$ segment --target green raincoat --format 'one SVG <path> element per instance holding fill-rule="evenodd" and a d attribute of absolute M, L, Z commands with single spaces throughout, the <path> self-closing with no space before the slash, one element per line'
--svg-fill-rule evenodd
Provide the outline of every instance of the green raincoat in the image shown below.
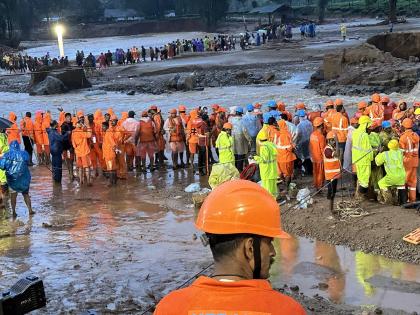
<path fill-rule="evenodd" d="M 378 183 L 380 189 L 382 190 L 392 186 L 405 186 L 406 172 L 403 163 L 403 153 L 399 150 L 391 150 L 380 153 L 376 156 L 375 160 L 375 164 L 379 166 L 384 165 L 385 170 L 386 174 Z"/>
<path fill-rule="evenodd" d="M 225 131 L 221 131 L 216 141 L 215 147 L 218 149 L 219 153 L 219 163 L 222 164 L 230 163 L 234 164 L 235 163 L 234 150 L 234 145 L 233 147 L 234 142 L 233 137 L 228 135 Z"/>
<path fill-rule="evenodd" d="M 254 158 L 259 165 L 262 187 L 266 189 L 276 199 L 278 194 L 277 181 L 278 174 L 277 165 L 277 149 L 273 142 L 265 141 L 260 144 L 259 155 L 255 156 Z"/>
<path fill-rule="evenodd" d="M 5 133 L 0 133 L 0 154 L 3 154 L 9 151 L 9 147 L 7 137 Z M 4 170 L 0 170 L 0 185 L 3 185 L 7 183 L 6 174 Z"/>
<path fill-rule="evenodd" d="M 361 187 L 368 188 L 369 184 L 369 180 L 371 172 L 371 162 L 373 161 L 374 157 L 371 144 L 370 143 L 369 136 L 366 131 L 367 127 L 367 124 L 361 124 L 357 129 L 353 131 L 352 138 L 352 163 L 356 165 L 357 177 L 358 181 Z"/>

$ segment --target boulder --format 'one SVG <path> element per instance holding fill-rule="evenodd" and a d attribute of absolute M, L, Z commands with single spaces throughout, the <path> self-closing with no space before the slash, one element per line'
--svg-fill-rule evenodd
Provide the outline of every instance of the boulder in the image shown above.
<path fill-rule="evenodd" d="M 29 86 L 29 90 L 33 92 L 49 77 L 58 79 L 65 87 L 61 92 L 53 93 L 54 89 L 49 89 L 46 92 L 50 94 L 65 93 L 62 91 L 67 91 L 76 89 L 89 88 L 92 86 L 90 82 L 87 79 L 83 68 L 79 68 L 73 69 L 69 68 L 55 67 L 44 66 L 37 72 L 31 74 L 31 78 Z M 49 85 L 54 85 L 58 88 L 58 82 L 53 80 L 49 79 L 49 82 L 41 86 L 45 87 Z M 57 91 L 59 89 L 55 89 Z"/>
<path fill-rule="evenodd" d="M 177 83 L 177 90 L 180 91 L 189 91 L 193 90 L 196 84 L 196 80 L 194 75 L 188 75 L 180 77 Z"/>
<path fill-rule="evenodd" d="M 266 82 L 270 82 L 274 80 L 276 76 L 275 75 L 274 73 L 270 72 L 268 73 L 267 73 L 263 76 L 263 80 Z"/>
<path fill-rule="evenodd" d="M 49 95 L 65 93 L 68 91 L 68 88 L 64 85 L 62 81 L 52 76 L 47 76 L 43 81 L 31 87 L 29 91 L 29 94 L 33 96 L 38 95 Z"/>

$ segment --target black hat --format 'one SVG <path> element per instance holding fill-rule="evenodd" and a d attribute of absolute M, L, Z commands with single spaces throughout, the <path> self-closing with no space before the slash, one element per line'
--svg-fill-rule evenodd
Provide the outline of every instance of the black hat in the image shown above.
<path fill-rule="evenodd" d="M 133 111 L 129 111 L 128 113 L 128 117 L 131 118 L 133 118 L 135 116 L 135 112 Z"/>

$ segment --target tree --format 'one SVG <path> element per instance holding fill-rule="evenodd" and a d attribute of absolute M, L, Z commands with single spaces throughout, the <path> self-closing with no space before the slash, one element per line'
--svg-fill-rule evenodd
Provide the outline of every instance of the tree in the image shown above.
<path fill-rule="evenodd" d="M 396 22 L 397 20 L 397 0 L 389 0 L 389 21 L 392 22 Z"/>
<path fill-rule="evenodd" d="M 318 0 L 318 15 L 319 23 L 320 23 L 324 22 L 325 16 L 326 7 L 327 7 L 329 0 Z"/>

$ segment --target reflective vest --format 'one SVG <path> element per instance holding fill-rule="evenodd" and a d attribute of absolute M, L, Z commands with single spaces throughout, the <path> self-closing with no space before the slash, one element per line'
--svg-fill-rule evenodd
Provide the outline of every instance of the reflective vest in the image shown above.
<path fill-rule="evenodd" d="M 338 142 L 342 143 L 346 142 L 348 131 L 348 120 L 344 115 L 340 113 L 337 113 L 332 116 L 332 129 L 335 133 L 337 135 L 338 141 Z"/>
<path fill-rule="evenodd" d="M 182 123 L 180 117 L 175 117 L 177 118 L 169 118 L 169 129 L 170 133 L 169 142 L 181 142 L 183 141 L 183 137 L 182 130 L 183 132 Z"/>
<path fill-rule="evenodd" d="M 234 143 L 233 137 L 228 135 L 225 131 L 222 131 L 219 135 L 216 141 L 216 145 L 215 145 L 219 152 L 219 163 L 234 163 L 235 161 L 233 145 Z"/>
<path fill-rule="evenodd" d="M 384 108 L 382 105 L 374 103 L 375 104 L 373 104 L 367 108 L 367 112 L 372 121 L 372 122 L 379 121 L 383 120 Z"/>
<path fill-rule="evenodd" d="M 400 147 L 402 151 L 404 154 L 404 163 L 405 167 L 409 168 L 414 167 L 418 167 L 419 162 L 418 161 L 419 140 L 419 136 L 411 130 L 406 130 L 401 136 L 399 141 Z"/>
<path fill-rule="evenodd" d="M 325 155 L 325 150 L 329 149 L 333 151 L 335 150 L 331 147 L 332 146 L 327 145 L 324 150 L 323 158 L 324 164 L 325 176 L 326 180 L 331 180 L 335 179 L 340 178 L 341 166 L 340 161 L 337 157 L 327 158 Z"/>
<path fill-rule="evenodd" d="M 150 142 L 155 141 L 155 126 L 153 121 L 149 118 L 141 118 L 139 124 L 139 139 L 140 143 L 146 142 Z"/>
<path fill-rule="evenodd" d="M 352 136 L 352 163 L 362 165 L 370 165 L 374 157 L 368 134 L 366 133 L 366 129 L 367 125 L 362 123 L 357 129 L 353 131 Z"/>

